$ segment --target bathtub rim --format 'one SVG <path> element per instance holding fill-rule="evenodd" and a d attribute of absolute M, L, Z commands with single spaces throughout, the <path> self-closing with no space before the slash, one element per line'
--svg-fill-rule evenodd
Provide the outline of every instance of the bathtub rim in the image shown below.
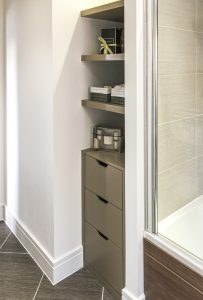
<path fill-rule="evenodd" d="M 173 242 L 169 240 L 160 234 L 154 234 L 147 231 L 145 231 L 144 234 L 144 238 L 148 240 L 167 253 L 172 256 L 179 261 L 203 277 L 203 261 L 197 257 L 187 251 Z"/>
<path fill-rule="evenodd" d="M 160 221 L 159 222 L 159 231 L 160 235 L 165 236 L 165 233 L 171 225 L 182 217 L 191 212 L 192 209 L 200 205 L 202 205 L 203 199 L 203 195 L 202 195 L 198 197 L 189 202 L 172 213 Z"/>

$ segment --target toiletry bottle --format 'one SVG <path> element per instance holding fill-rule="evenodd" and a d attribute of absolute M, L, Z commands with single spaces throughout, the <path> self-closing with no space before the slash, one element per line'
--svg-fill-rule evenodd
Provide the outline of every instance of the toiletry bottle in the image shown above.
<path fill-rule="evenodd" d="M 94 138 L 94 150 L 97 150 L 95 151 L 99 150 L 99 142 L 97 138 Z"/>
<path fill-rule="evenodd" d="M 98 142 L 98 149 L 100 149 L 102 145 L 102 130 L 101 129 L 97 129 L 96 134 Z"/>
<path fill-rule="evenodd" d="M 120 146 L 119 137 L 119 133 L 116 131 L 114 131 L 113 136 L 114 149 L 115 151 L 119 151 L 120 149 L 119 150 Z"/>
<path fill-rule="evenodd" d="M 96 127 L 94 127 L 93 130 L 93 148 L 96 152 L 99 148 L 99 141 L 97 137 Z"/>

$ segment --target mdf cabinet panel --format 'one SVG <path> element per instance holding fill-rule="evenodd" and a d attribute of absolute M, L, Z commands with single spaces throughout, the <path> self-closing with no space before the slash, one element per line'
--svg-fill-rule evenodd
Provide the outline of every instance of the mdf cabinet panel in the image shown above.
<path fill-rule="evenodd" d="M 85 254 L 86 260 L 95 270 L 97 272 L 116 290 L 120 291 L 123 287 L 123 280 L 122 251 L 118 247 L 109 240 L 105 239 L 100 232 L 93 227 L 87 223 L 85 223 Z"/>
<path fill-rule="evenodd" d="M 84 150 L 82 155 L 83 167 L 83 176 L 82 180 L 83 184 L 83 234 L 84 256 L 85 263 L 93 269 L 98 278 L 102 278 L 102 281 L 115 292 L 117 299 L 121 299 L 121 292 L 125 284 L 125 276 L 124 271 L 125 269 L 124 224 L 124 156 L 119 153 L 113 153 L 98 151 Z"/>
<path fill-rule="evenodd" d="M 86 189 L 85 190 L 85 220 L 89 223 L 93 225 L 96 229 L 102 232 L 105 236 L 111 240 L 120 248 L 122 248 L 123 240 L 122 224 L 123 220 L 122 211 L 110 203 L 105 201 L 93 193 Z"/>
<path fill-rule="evenodd" d="M 85 182 L 85 186 L 90 190 L 116 206 L 122 210 L 123 193 L 122 195 L 123 185 L 123 176 L 121 171 L 102 161 L 94 159 L 86 155 L 86 163 Z"/>

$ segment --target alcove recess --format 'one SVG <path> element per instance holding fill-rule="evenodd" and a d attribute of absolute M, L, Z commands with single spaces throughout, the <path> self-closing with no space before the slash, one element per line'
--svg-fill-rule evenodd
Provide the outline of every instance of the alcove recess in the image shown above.
<path fill-rule="evenodd" d="M 88 149 L 82 152 L 82 201 L 83 223 L 83 234 L 84 264 L 88 266 L 95 274 L 105 288 L 112 292 L 115 299 L 121 299 L 121 292 L 125 285 L 125 182 L 125 153 L 102 151 L 95 151 Z M 83 11 L 82 10 L 81 15 L 86 20 L 94 20 L 90 24 L 94 27 L 92 31 L 92 45 L 86 43 L 88 50 L 80 57 L 85 66 L 90 78 L 87 88 L 86 95 L 90 86 L 113 86 L 124 83 L 124 78 L 125 58 L 124 54 L 118 54 L 104 55 L 98 54 L 100 49 L 98 39 L 101 29 L 115 27 L 124 28 L 124 1 L 117 1 L 112 3 Z M 93 125 L 101 125 L 107 127 L 118 128 L 122 128 L 124 133 L 125 107 L 123 106 L 93 101 L 86 96 L 81 102 Z"/>
<path fill-rule="evenodd" d="M 92 30 L 92 39 L 91 46 L 87 44 L 87 50 L 81 56 L 81 60 L 88 70 L 94 74 L 92 81 L 87 87 L 87 93 L 81 101 L 82 106 L 86 109 L 86 112 L 91 119 L 94 125 L 102 125 L 107 127 L 120 128 L 124 129 L 125 107 L 121 105 L 116 105 L 93 101 L 89 98 L 89 86 L 113 86 L 124 83 L 125 56 L 124 53 L 107 55 L 98 54 L 100 51 L 100 45 L 98 39 L 100 35 L 100 30 L 103 28 L 109 28 L 113 27 L 124 28 L 124 1 L 122 0 L 82 11 L 80 16 L 86 20 L 94 20 L 90 25 L 95 27 Z"/>

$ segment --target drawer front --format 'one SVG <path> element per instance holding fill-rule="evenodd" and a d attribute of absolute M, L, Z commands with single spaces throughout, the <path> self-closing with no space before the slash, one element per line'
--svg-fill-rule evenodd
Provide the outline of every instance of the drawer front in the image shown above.
<path fill-rule="evenodd" d="M 123 172 L 113 167 L 90 157 L 86 155 L 85 164 L 86 162 L 85 173 L 85 186 L 93 192 L 106 200 L 110 202 L 122 210 L 123 190 Z"/>
<path fill-rule="evenodd" d="M 98 232 L 97 230 L 87 223 L 85 223 L 85 259 L 88 264 L 97 272 L 103 277 L 105 281 L 109 283 L 117 292 L 121 293 L 122 288 L 124 287 L 123 280 L 122 254 L 122 251 L 109 240 L 105 240 Z"/>
<path fill-rule="evenodd" d="M 116 207 L 109 203 L 104 200 L 95 194 L 86 189 L 85 192 L 85 220 L 92 225 L 101 232 L 112 241 L 119 247 L 122 248 L 122 211 Z"/>

